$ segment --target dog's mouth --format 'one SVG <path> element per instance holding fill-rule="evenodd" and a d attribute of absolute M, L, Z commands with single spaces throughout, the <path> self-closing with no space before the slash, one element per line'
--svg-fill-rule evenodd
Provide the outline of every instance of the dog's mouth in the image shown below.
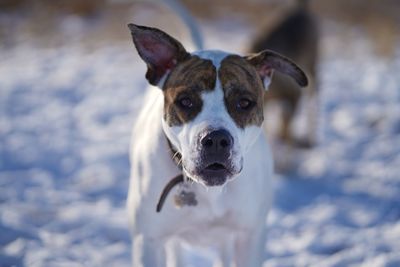
<path fill-rule="evenodd" d="M 182 164 L 183 169 L 186 177 L 205 186 L 221 186 L 237 177 L 241 173 L 243 165 L 243 161 L 242 157 L 238 158 L 238 157 L 234 152 L 230 155 L 226 155 L 220 156 L 211 154 L 201 155 L 197 158 L 192 159 L 183 157 Z"/>
<path fill-rule="evenodd" d="M 216 162 L 217 163 L 213 163 L 209 165 L 205 168 L 205 170 L 210 171 L 220 171 L 227 170 L 227 169 L 223 164 Z"/>
<path fill-rule="evenodd" d="M 209 164 L 205 167 L 201 169 L 199 174 L 200 174 L 201 179 L 206 186 L 217 186 L 222 185 L 226 182 L 228 178 L 232 176 L 232 170 L 226 164 L 219 162 L 214 162 Z"/>

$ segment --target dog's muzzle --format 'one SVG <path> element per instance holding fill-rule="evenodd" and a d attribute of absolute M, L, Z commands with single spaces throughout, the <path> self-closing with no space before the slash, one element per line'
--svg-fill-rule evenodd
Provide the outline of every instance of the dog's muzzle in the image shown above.
<path fill-rule="evenodd" d="M 200 160 L 196 171 L 206 186 L 216 186 L 224 184 L 228 178 L 233 176 L 235 173 L 232 161 L 233 138 L 227 130 L 221 129 L 220 130 L 216 130 L 206 133 L 200 140 L 199 148 L 200 150 Z"/>

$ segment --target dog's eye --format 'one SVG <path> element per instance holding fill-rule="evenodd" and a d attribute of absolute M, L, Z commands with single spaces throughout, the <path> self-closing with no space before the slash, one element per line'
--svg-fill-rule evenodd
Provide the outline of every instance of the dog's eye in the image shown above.
<path fill-rule="evenodd" d="M 254 102 L 246 98 L 242 98 L 238 100 L 237 104 L 237 108 L 243 110 L 248 110 L 254 106 L 255 104 Z"/>
<path fill-rule="evenodd" d="M 178 101 L 179 106 L 183 108 L 188 109 L 192 107 L 193 105 L 193 104 L 192 100 L 188 97 L 182 97 L 184 98 L 180 98 Z"/>

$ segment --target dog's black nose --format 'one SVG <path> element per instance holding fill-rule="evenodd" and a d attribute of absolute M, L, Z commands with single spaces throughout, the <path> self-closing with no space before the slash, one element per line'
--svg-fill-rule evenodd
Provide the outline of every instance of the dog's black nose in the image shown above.
<path fill-rule="evenodd" d="M 233 139 L 231 135 L 227 130 L 222 129 L 220 130 L 216 130 L 211 132 L 202 138 L 201 143 L 202 146 L 205 151 L 211 153 L 215 153 L 228 152 L 232 147 L 233 143 Z"/>

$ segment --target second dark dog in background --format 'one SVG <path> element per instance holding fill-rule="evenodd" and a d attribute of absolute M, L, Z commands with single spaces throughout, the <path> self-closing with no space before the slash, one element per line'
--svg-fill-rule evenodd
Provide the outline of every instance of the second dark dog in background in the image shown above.
<path fill-rule="evenodd" d="M 290 58 L 299 64 L 306 72 L 310 82 L 308 87 L 301 89 L 296 83 L 284 76 L 277 73 L 274 74 L 270 88 L 265 95 L 265 100 L 267 103 L 272 100 L 278 101 L 282 107 L 282 113 L 278 133 L 278 137 L 282 142 L 291 146 L 300 147 L 304 148 L 313 146 L 316 142 L 317 120 L 317 94 L 318 90 L 317 86 L 316 67 L 318 59 L 318 45 L 319 35 L 316 21 L 312 13 L 310 12 L 307 0 L 298 0 L 295 7 L 274 27 L 269 32 L 264 31 L 255 41 L 251 46 L 250 52 L 259 52 L 265 49 L 270 49 Z M 301 98 L 305 98 L 307 114 L 307 130 L 306 137 L 301 139 L 295 137 L 293 133 L 292 124 L 299 106 Z"/>

